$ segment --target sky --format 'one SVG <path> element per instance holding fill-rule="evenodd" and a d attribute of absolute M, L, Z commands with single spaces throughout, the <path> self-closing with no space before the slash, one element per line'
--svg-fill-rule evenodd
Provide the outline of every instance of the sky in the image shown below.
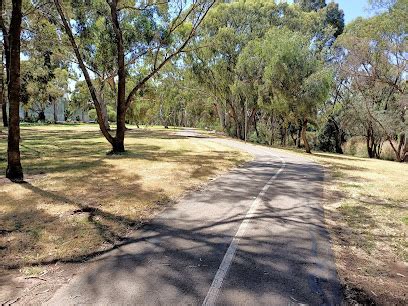
<path fill-rule="evenodd" d="M 360 16 L 364 17 L 368 17 L 369 15 L 368 9 L 369 5 L 368 4 L 368 0 L 335 0 L 333 1 L 339 3 L 340 8 L 344 10 L 345 16 L 345 22 L 348 23 Z M 293 3 L 293 0 L 289 0 L 288 3 Z M 327 3 L 331 2 L 331 0 L 326 0 L 326 4 Z"/>
<path fill-rule="evenodd" d="M 368 7 L 368 0 L 338 0 L 334 2 L 340 3 L 339 4 L 340 8 L 344 10 L 346 23 L 348 23 L 354 19 L 360 16 L 365 17 L 369 16 Z"/>

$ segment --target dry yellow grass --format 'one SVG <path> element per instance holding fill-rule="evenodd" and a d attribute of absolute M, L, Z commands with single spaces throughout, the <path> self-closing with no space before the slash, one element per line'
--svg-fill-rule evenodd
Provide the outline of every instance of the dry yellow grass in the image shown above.
<path fill-rule="evenodd" d="M 325 189 L 327 196 L 325 206 L 326 218 L 333 241 L 338 271 L 343 283 L 346 287 L 346 292 L 362 304 L 367 303 L 371 300 L 381 304 L 406 304 L 408 300 L 407 294 L 408 290 L 408 187 L 407 183 L 408 171 L 408 164 L 388 161 L 322 153 L 316 153 L 306 156 L 323 165 L 327 171 Z"/>
<path fill-rule="evenodd" d="M 27 183 L 19 185 L 13 184 L 4 179 L 0 180 L 0 238 L 1 266 L 8 268 L 42 264 L 57 261 L 70 261 L 80 260 L 96 252 L 110 247 L 127 236 L 132 229 L 152 217 L 153 214 L 178 198 L 187 190 L 199 185 L 216 175 L 250 158 L 250 157 L 225 146 L 201 139 L 181 137 L 176 135 L 174 130 L 154 129 L 132 129 L 127 133 L 126 144 L 128 152 L 119 156 L 107 156 L 108 146 L 95 125 L 61 125 L 57 126 L 28 126 L 22 128 L 22 157 Z M 0 152 L 5 155 L 6 148 L 5 137 L 1 135 Z M 0 168 L 4 174 L 6 162 L 4 157 L 0 161 Z"/>

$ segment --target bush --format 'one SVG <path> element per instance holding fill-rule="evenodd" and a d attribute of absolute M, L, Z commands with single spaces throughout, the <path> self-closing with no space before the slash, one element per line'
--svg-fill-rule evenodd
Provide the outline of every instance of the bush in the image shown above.
<path fill-rule="evenodd" d="M 380 155 L 381 159 L 393 161 L 396 161 L 396 158 L 395 153 L 392 148 L 389 142 L 385 142 L 382 148 L 381 154 Z M 395 141 L 393 146 L 398 147 L 398 145 Z"/>
<path fill-rule="evenodd" d="M 90 109 L 88 112 L 89 119 L 93 121 L 96 121 L 97 117 L 96 110 L 94 109 Z"/>
<path fill-rule="evenodd" d="M 366 142 L 365 138 L 360 136 L 354 136 L 356 137 L 351 137 L 347 142 L 343 144 L 343 148 L 344 154 L 360 157 L 368 157 Z"/>
<path fill-rule="evenodd" d="M 108 115 L 108 120 L 111 122 L 115 122 L 116 120 L 116 112 L 112 106 L 108 105 L 107 109 Z"/>
<path fill-rule="evenodd" d="M 108 110 L 107 108 L 108 114 L 108 120 L 111 122 L 115 122 L 116 120 L 116 113 L 112 106 L 108 106 Z M 97 121 L 97 116 L 96 109 L 92 109 L 88 111 L 88 115 L 90 120 L 93 121 Z"/>
<path fill-rule="evenodd" d="M 343 146 L 344 154 L 350 155 L 358 157 L 363 157 L 367 158 L 368 156 L 366 144 L 366 139 L 361 136 L 356 136 L 349 139 Z M 387 141 L 383 143 L 380 155 L 380 158 L 384 160 L 396 161 L 395 154 L 389 142 Z M 397 148 L 398 145 L 395 141 L 394 144 Z"/>

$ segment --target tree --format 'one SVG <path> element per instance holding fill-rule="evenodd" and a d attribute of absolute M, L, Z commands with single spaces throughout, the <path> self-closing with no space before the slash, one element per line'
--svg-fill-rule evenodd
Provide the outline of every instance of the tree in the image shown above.
<path fill-rule="evenodd" d="M 22 16 L 22 0 L 12 0 L 12 12 L 9 33 L 10 52 L 9 81 L 8 85 L 9 107 L 9 117 L 8 144 L 8 163 L 6 173 L 6 177 L 15 182 L 19 182 L 23 181 L 23 172 L 20 160 L 20 152 L 19 147 L 20 137 L 19 114 L 21 85 L 20 82 L 20 40 Z"/>
<path fill-rule="evenodd" d="M 239 64 L 242 75 L 250 74 L 255 65 L 260 70 L 259 74 L 262 78 L 257 77 L 257 82 L 262 85 L 258 88 L 260 104 L 269 104 L 278 108 L 288 117 L 301 123 L 301 136 L 307 153 L 312 152 L 306 136 L 308 123 L 316 117 L 318 107 L 328 98 L 331 86 L 332 76 L 331 71 L 325 67 L 323 62 L 317 57 L 310 45 L 310 40 L 303 35 L 285 28 L 273 28 L 266 34 L 264 38 L 255 40 L 247 45 L 240 57 Z"/>
<path fill-rule="evenodd" d="M 406 77 L 407 65 L 406 56 L 407 52 L 406 41 L 407 24 L 404 17 L 408 14 L 408 4 L 406 0 L 399 0 L 388 11 L 368 19 L 359 19 L 349 26 L 346 31 L 340 38 L 338 43 L 345 51 L 340 65 L 343 76 L 347 81 L 343 84 L 348 93 L 349 103 L 360 124 L 365 127 L 365 136 L 367 140 L 367 150 L 369 157 L 379 157 L 378 147 L 384 139 L 388 141 L 394 152 L 397 161 L 405 161 L 408 155 L 407 134 L 407 108 Z"/>
<path fill-rule="evenodd" d="M 45 17 L 34 7 L 30 7 L 26 9 L 25 18 L 25 29 L 23 35 L 24 38 L 22 51 L 27 59 L 22 62 L 22 84 L 25 95 L 23 100 L 25 110 L 30 110 L 38 114 L 38 120 L 45 121 L 45 110 L 52 107 L 54 114 L 53 122 L 57 122 L 57 106 L 61 99 L 66 93 L 68 89 L 68 68 L 70 59 L 62 37 L 58 32 L 56 26 L 49 19 Z"/>
<path fill-rule="evenodd" d="M 90 92 L 98 117 L 99 126 L 103 134 L 112 146 L 112 153 L 124 152 L 124 145 L 126 113 L 130 106 L 136 93 L 167 63 L 183 51 L 192 38 L 215 1 L 197 0 L 186 6 L 183 1 L 173 1 L 154 4 L 148 4 L 143 1 L 132 2 L 128 1 L 107 0 L 105 4 L 101 2 L 95 3 L 91 10 L 87 7 L 72 7 L 73 14 L 67 16 L 59 0 L 53 0 L 61 21 Z M 80 50 L 74 33 L 81 33 L 81 28 L 87 30 L 86 25 L 96 22 L 101 22 L 102 28 L 110 42 L 111 58 L 114 71 L 110 78 L 117 76 L 116 98 L 117 112 L 117 125 L 115 137 L 111 135 L 103 123 L 101 102 L 86 63 L 88 56 L 84 56 L 83 52 L 95 53 L 96 44 L 89 50 Z M 128 75 L 134 72 L 140 80 L 127 92 L 126 88 Z M 77 31 L 72 31 L 70 19 L 76 20 Z M 142 73 L 141 62 L 146 73 Z M 88 21 L 85 24 L 80 19 Z M 98 74 L 97 70 L 92 72 Z"/>

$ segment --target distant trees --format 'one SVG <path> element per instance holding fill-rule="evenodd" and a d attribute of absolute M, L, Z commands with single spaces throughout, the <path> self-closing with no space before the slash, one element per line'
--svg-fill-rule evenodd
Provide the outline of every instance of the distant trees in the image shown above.
<path fill-rule="evenodd" d="M 198 35 L 198 38 L 192 52 L 187 55 L 186 62 L 203 91 L 210 92 L 223 130 L 243 140 L 248 135 L 257 141 L 272 143 L 277 137 L 284 145 L 290 131 L 297 134 L 296 141 L 300 147 L 300 139 L 302 134 L 306 140 L 305 147 L 309 147 L 306 137 L 307 121 L 291 109 L 289 98 L 279 100 L 269 95 L 279 94 L 277 86 L 273 91 L 265 91 L 267 81 L 267 77 L 273 77 L 279 74 L 282 79 L 298 77 L 301 84 L 305 75 L 297 72 L 307 67 L 290 66 L 295 70 L 285 73 L 278 65 L 285 65 L 286 56 L 302 57 L 298 52 L 311 51 L 308 60 L 323 66 L 327 54 L 327 50 L 344 28 L 343 12 L 335 4 L 326 7 L 325 1 L 312 9 L 301 6 L 282 4 L 277 5 L 274 1 L 238 1 L 220 4 L 210 13 Z M 263 65 L 271 65 L 270 59 L 283 50 L 262 44 L 268 30 L 286 27 L 288 36 L 278 40 L 284 44 L 289 41 L 291 36 L 301 32 L 302 47 L 292 54 L 282 55 L 268 76 Z M 271 47 L 268 54 L 258 54 L 254 48 L 261 48 Z M 300 105 L 300 99 L 306 100 L 300 91 L 296 97 L 290 97 Z M 315 102 L 320 105 L 322 97 L 318 97 Z M 324 88 L 326 97 L 327 85 L 316 89 Z M 299 87 L 290 89 L 294 91 L 302 89 Z M 275 103 L 264 102 L 269 99 Z M 283 96 L 284 90 L 278 95 Z M 276 131 L 279 136 L 275 137 Z M 253 130 L 255 135 L 251 136 Z"/>
<path fill-rule="evenodd" d="M 406 19 L 408 12 L 407 0 L 400 0 L 386 12 L 369 19 L 358 19 L 348 27 L 346 32 L 337 43 L 344 49 L 344 54 L 340 59 L 341 76 L 344 94 L 344 101 L 348 106 L 349 116 L 355 118 L 353 128 L 360 125 L 365 131 L 361 134 L 366 137 L 368 157 L 380 158 L 381 146 L 384 141 L 388 142 L 394 152 L 396 160 L 401 161 L 407 159 L 408 154 L 407 133 L 408 129 L 407 112 L 407 84 L 406 75 L 408 68 L 406 56 L 407 52 L 406 37 L 408 26 Z"/>
<path fill-rule="evenodd" d="M 55 25 L 46 18 L 32 7 L 28 15 L 25 20 L 24 47 L 22 51 L 27 58 L 22 64 L 22 80 L 25 92 L 24 109 L 38 114 L 36 120 L 45 121 L 45 111 L 47 107 L 53 110 L 53 121 L 57 122 L 57 105 L 60 100 L 68 91 L 68 80 L 70 75 L 68 71 L 69 59 L 64 42 Z"/>
<path fill-rule="evenodd" d="M 279 114 L 286 124 L 290 122 L 298 122 L 301 126 L 301 136 L 307 153 L 312 152 L 306 136 L 308 122 L 316 119 L 318 107 L 328 98 L 333 78 L 329 70 L 324 67 L 324 63 L 318 59 L 310 47 L 310 40 L 302 34 L 285 29 L 273 28 L 262 39 L 256 40 L 247 45 L 240 56 L 238 65 L 241 71 L 242 80 L 254 83 L 255 91 L 259 96 L 255 99 L 261 104 L 267 106 L 268 110 Z M 253 71 L 258 71 L 256 77 L 250 80 L 244 76 L 253 74 Z"/>

